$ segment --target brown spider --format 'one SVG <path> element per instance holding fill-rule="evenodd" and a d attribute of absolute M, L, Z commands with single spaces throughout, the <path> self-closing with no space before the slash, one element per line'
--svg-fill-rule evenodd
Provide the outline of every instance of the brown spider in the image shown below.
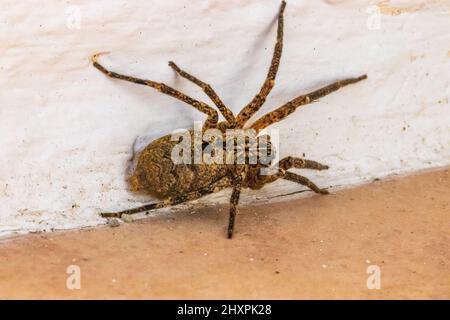
<path fill-rule="evenodd" d="M 143 191 L 163 201 L 123 211 L 111 213 L 101 213 L 103 217 L 120 217 L 124 214 L 131 214 L 179 204 L 202 197 L 228 187 L 232 187 L 228 232 L 228 238 L 232 238 L 240 193 L 242 188 L 260 189 L 264 185 L 280 178 L 295 182 L 307 186 L 315 192 L 321 194 L 329 194 L 326 190 L 318 187 L 306 177 L 287 171 L 292 168 L 321 170 L 328 169 L 328 166 L 310 160 L 294 157 L 287 157 L 278 162 L 278 169 L 276 173 L 271 175 L 262 175 L 260 170 L 268 165 L 258 164 L 174 164 L 171 158 L 172 151 L 177 142 L 171 140 L 171 135 L 166 135 L 148 144 L 138 157 L 136 168 L 128 180 L 133 191 Z M 97 62 L 99 54 L 92 56 L 93 66 L 110 77 L 148 86 L 182 101 L 190 105 L 207 115 L 207 119 L 203 126 L 203 131 L 211 128 L 218 129 L 225 135 L 231 129 L 241 129 L 256 112 L 261 108 L 275 83 L 275 78 L 279 67 L 283 44 L 283 15 L 287 2 L 282 1 L 278 17 L 277 39 L 270 68 L 266 79 L 260 91 L 240 112 L 237 116 L 223 103 L 211 86 L 182 70 L 173 62 L 169 62 L 169 66 L 178 74 L 201 87 L 206 94 L 214 103 L 226 120 L 219 123 L 217 111 L 205 103 L 196 100 L 162 83 L 137 78 L 116 73 L 108 70 Z M 359 77 L 345 79 L 298 97 L 263 116 L 249 127 L 257 133 L 268 126 L 285 118 L 299 107 L 308 104 L 337 90 L 344 86 L 366 79 L 366 74 Z M 189 131 L 193 135 L 193 130 Z"/>

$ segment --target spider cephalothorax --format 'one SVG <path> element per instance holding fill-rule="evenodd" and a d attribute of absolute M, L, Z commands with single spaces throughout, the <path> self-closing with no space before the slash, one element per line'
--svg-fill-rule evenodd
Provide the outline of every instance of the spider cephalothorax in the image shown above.
<path fill-rule="evenodd" d="M 102 217 L 120 217 L 124 214 L 130 214 L 178 204 L 199 198 L 205 195 L 230 187 L 232 188 L 228 234 L 229 239 L 233 236 L 234 225 L 241 188 L 259 189 L 266 184 L 281 178 L 307 186 L 316 193 L 327 194 L 327 190 L 321 189 L 305 177 L 288 171 L 290 168 L 323 170 L 329 167 L 317 162 L 297 157 L 287 157 L 276 163 L 276 173 L 268 175 L 262 173 L 262 169 L 266 169 L 271 165 L 266 162 L 250 163 L 251 149 L 246 142 L 240 150 L 235 148 L 231 157 L 235 159 L 243 153 L 244 163 L 227 161 L 221 162 L 201 163 L 190 161 L 179 163 L 173 159 L 173 151 L 177 143 L 170 134 L 153 141 L 138 155 L 137 164 L 129 180 L 132 190 L 147 192 L 162 201 L 115 213 L 102 213 Z M 201 87 L 206 94 L 213 102 L 225 120 L 219 123 L 218 112 L 212 107 L 162 83 L 137 78 L 116 73 L 108 70 L 97 61 L 99 54 L 92 56 L 93 65 L 107 76 L 151 87 L 186 103 L 206 114 L 207 118 L 201 130 L 203 134 L 211 128 L 222 133 L 221 140 L 226 142 L 229 130 L 242 130 L 252 116 L 261 108 L 274 85 L 283 47 L 283 15 L 287 2 L 282 1 L 278 17 L 277 39 L 271 64 L 267 77 L 258 94 L 236 115 L 223 103 L 211 86 L 179 68 L 173 61 L 168 63 L 176 73 Z M 281 121 L 299 107 L 308 104 L 345 86 L 366 79 L 366 74 L 358 77 L 341 80 L 292 100 L 255 121 L 249 127 L 256 135 L 271 124 Z M 273 160 L 274 151 L 269 141 L 267 145 L 268 156 L 267 160 Z M 193 141 L 189 146 L 192 152 L 187 158 L 191 160 L 197 147 Z M 209 140 L 200 144 L 202 151 L 213 142 Z M 189 130 L 188 136 L 194 137 L 194 130 Z"/>

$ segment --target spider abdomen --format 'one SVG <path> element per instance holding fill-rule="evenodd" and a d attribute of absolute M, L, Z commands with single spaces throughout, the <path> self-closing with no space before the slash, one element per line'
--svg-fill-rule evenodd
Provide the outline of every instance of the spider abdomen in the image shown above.
<path fill-rule="evenodd" d="M 195 164 L 192 157 L 190 163 L 185 163 L 177 164 L 173 161 L 172 156 L 173 148 L 179 142 L 175 141 L 171 141 L 171 135 L 167 135 L 153 141 L 144 148 L 144 150 L 137 155 L 137 164 L 132 174 L 129 178 L 130 187 L 135 191 L 142 191 L 160 199 L 182 195 L 212 186 L 218 181 L 227 176 L 227 168 L 225 165 L 213 164 Z"/>

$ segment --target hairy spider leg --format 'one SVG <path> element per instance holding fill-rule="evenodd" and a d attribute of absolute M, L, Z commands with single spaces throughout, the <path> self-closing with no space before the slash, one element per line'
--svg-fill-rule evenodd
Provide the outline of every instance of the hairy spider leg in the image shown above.
<path fill-rule="evenodd" d="M 175 197 L 170 197 L 163 200 L 161 202 L 153 203 L 117 212 L 107 212 L 101 213 L 101 216 L 105 218 L 112 218 L 114 217 L 119 218 L 123 215 L 128 214 L 135 214 L 156 209 L 172 206 L 184 203 L 189 201 L 196 200 L 206 195 L 217 192 L 221 190 L 230 186 L 230 178 L 226 176 L 214 183 L 204 188 L 197 190 Z"/>
<path fill-rule="evenodd" d="M 298 183 L 303 185 L 307 187 L 316 193 L 326 195 L 330 193 L 325 189 L 320 188 L 310 180 L 307 178 L 303 176 L 287 171 L 286 171 L 284 176 L 282 177 L 283 179 Z"/>
<path fill-rule="evenodd" d="M 273 182 L 281 178 L 287 180 L 302 184 L 306 186 L 315 192 L 321 194 L 328 194 L 328 191 L 320 188 L 306 177 L 287 171 L 292 168 L 304 169 L 325 170 L 329 167 L 321 164 L 317 162 L 305 159 L 293 157 L 290 156 L 281 160 L 278 164 L 279 168 L 278 173 L 271 175 L 264 175 L 258 174 L 256 182 L 257 188 L 261 188 L 266 184 Z"/>
<path fill-rule="evenodd" d="M 238 211 L 238 205 L 241 191 L 242 187 L 242 182 L 244 177 L 243 168 L 240 166 L 236 166 L 236 172 L 234 173 L 232 178 L 233 188 L 230 200 L 229 224 L 228 227 L 228 238 L 231 239 L 233 235 L 235 222 Z"/>
<path fill-rule="evenodd" d="M 311 160 L 296 157 L 290 156 L 289 156 L 279 161 L 278 166 L 283 169 L 286 170 L 293 168 L 305 169 L 324 170 L 330 169 L 329 168 L 329 167 L 318 162 Z"/>
<path fill-rule="evenodd" d="M 174 62 L 170 61 L 169 66 L 177 73 L 182 77 L 194 83 L 199 86 L 217 107 L 226 120 L 226 126 L 229 128 L 234 128 L 236 125 L 236 120 L 234 115 L 232 111 L 227 107 L 225 105 L 217 94 L 211 86 L 195 77 L 183 70 L 178 67 Z"/>
<path fill-rule="evenodd" d="M 283 38 L 284 18 L 283 14 L 286 6 L 286 2 L 282 0 L 281 6 L 279 11 L 278 20 L 277 39 L 270 68 L 267 75 L 266 79 L 258 94 L 252 99 L 250 103 L 245 106 L 237 116 L 237 128 L 243 128 L 245 124 L 261 107 L 264 103 L 267 97 L 275 84 L 275 80 L 279 67 L 282 53 L 283 45 Z"/>
<path fill-rule="evenodd" d="M 172 88 L 163 83 L 153 82 L 155 81 L 141 79 L 125 75 L 119 74 L 115 72 L 108 70 L 97 61 L 100 54 L 96 54 L 92 56 L 93 66 L 109 77 L 127 81 L 134 83 L 151 87 L 162 93 L 166 94 L 184 102 L 192 106 L 201 112 L 207 115 L 207 119 L 203 126 L 203 130 L 211 128 L 216 128 L 218 121 L 218 112 L 214 109 L 205 103 L 196 100 L 175 89 Z"/>
<path fill-rule="evenodd" d="M 270 125 L 278 122 L 282 120 L 295 111 L 298 107 L 314 102 L 320 98 L 330 94 L 336 91 L 345 86 L 358 82 L 362 80 L 367 79 L 367 75 L 363 75 L 358 77 L 341 80 L 314 91 L 305 95 L 302 95 L 292 100 L 273 111 L 270 112 L 260 118 L 251 125 L 251 128 L 256 130 L 258 132 L 263 129 Z"/>

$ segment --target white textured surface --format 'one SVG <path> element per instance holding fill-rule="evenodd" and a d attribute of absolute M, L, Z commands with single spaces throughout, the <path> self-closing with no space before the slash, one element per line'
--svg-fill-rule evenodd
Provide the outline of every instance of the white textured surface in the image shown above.
<path fill-rule="evenodd" d="M 275 37 L 275 19 L 280 1 L 235 0 L 199 1 L 184 0 L 170 1 L 79 0 L 72 2 L 50 0 L 37 7 L 35 1 L 19 1 L 0 0 L 0 208 L 0 233 L 81 227 L 104 223 L 96 214 L 101 209 L 121 209 L 139 204 L 139 198 L 128 192 L 124 176 L 132 145 L 137 136 L 191 126 L 194 120 L 204 120 L 203 116 L 188 106 L 145 87 L 106 78 L 89 64 L 89 56 L 99 51 L 111 51 L 111 55 L 102 57 L 103 63 L 115 71 L 167 83 L 195 97 L 208 101 L 200 90 L 185 80 L 177 78 L 167 64 L 169 59 L 211 84 L 235 113 L 252 98 L 262 84 L 271 58 Z M 332 165 L 328 172 L 305 172 L 322 186 L 348 185 L 376 177 L 450 164 L 450 1 L 382 1 L 380 29 L 368 28 L 367 22 L 374 23 L 372 2 L 352 0 L 290 1 L 286 9 L 285 46 L 276 86 L 260 115 L 303 93 L 342 78 L 368 73 L 368 80 L 344 89 L 298 111 L 279 125 L 281 140 L 281 155 L 300 155 Z M 280 181 L 258 193 L 244 193 L 244 201 L 300 190 L 299 186 Z M 224 201 L 228 194 L 222 193 L 209 199 Z M 80 11 L 80 28 L 76 29 L 77 7 Z"/>

